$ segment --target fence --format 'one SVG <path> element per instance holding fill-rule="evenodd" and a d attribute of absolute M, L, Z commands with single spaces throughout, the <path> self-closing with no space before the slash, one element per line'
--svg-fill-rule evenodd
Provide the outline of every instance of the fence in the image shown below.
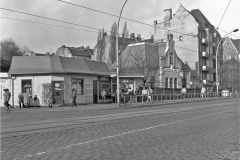
<path fill-rule="evenodd" d="M 141 103 L 150 102 L 165 103 L 172 102 L 191 101 L 201 101 L 213 99 L 228 98 L 235 98 L 239 97 L 239 93 L 233 92 L 224 93 L 220 92 L 209 92 L 204 94 L 200 93 L 187 93 L 183 94 L 179 93 L 173 94 L 154 94 L 149 97 L 150 96 L 144 95 L 125 95 L 120 98 L 120 105 L 125 105 L 133 103 Z"/>

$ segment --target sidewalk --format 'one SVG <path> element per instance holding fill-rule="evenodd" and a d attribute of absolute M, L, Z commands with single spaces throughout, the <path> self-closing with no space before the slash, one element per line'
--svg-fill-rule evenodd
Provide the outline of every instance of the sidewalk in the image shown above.
<path fill-rule="evenodd" d="M 71 105 L 66 105 L 62 106 L 60 105 L 53 105 L 53 108 L 50 108 L 46 105 L 39 107 L 34 107 L 24 108 L 27 109 L 31 109 L 36 110 L 34 109 L 55 110 L 59 110 L 59 109 L 63 110 L 71 108 L 75 108 L 79 110 L 85 111 L 90 110 L 109 110 L 118 109 L 135 108 L 150 107 L 160 105 L 165 105 L 179 103 L 186 103 L 197 102 L 206 101 L 217 100 L 217 98 L 205 98 L 207 99 L 191 98 L 193 99 L 179 100 L 168 100 L 158 101 L 160 102 L 154 101 L 153 103 L 149 102 L 147 102 L 141 103 L 143 102 L 133 103 L 131 105 L 128 103 L 127 102 L 126 106 L 118 106 L 117 103 L 95 104 L 78 104 L 77 107 L 71 107 Z M 228 98 L 219 98 L 220 100 L 223 99 L 230 99 Z M 4 109 L 5 111 L 5 107 L 1 107 L 2 111 Z M 16 109 L 20 109 L 17 107 L 15 107 L 14 110 Z M 12 109 L 14 108 L 10 108 L 10 110 Z"/>

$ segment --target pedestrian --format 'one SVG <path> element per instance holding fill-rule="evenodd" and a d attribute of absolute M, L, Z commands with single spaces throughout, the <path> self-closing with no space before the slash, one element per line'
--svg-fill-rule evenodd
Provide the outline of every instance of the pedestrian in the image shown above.
<path fill-rule="evenodd" d="M 140 91 L 138 87 L 137 88 L 136 86 L 135 91 L 136 102 L 139 102 L 140 101 L 140 97 L 138 96 L 140 93 Z"/>
<path fill-rule="evenodd" d="M 153 102 L 151 98 L 151 96 L 153 92 L 151 88 L 149 87 L 147 91 L 147 102 Z"/>
<path fill-rule="evenodd" d="M 143 102 L 146 102 L 147 98 L 147 89 L 146 91 L 145 86 L 142 91 L 143 98 Z"/>
<path fill-rule="evenodd" d="M 71 106 L 74 107 L 74 106 L 77 107 L 76 102 L 76 97 L 77 97 L 75 89 L 72 89 L 72 92 L 70 96 L 71 100 Z"/>
<path fill-rule="evenodd" d="M 185 101 L 186 92 L 186 88 L 184 86 L 181 91 L 182 95 L 182 97 Z"/>
<path fill-rule="evenodd" d="M 105 89 L 103 89 L 101 93 L 102 98 L 102 102 L 105 103 L 106 103 L 106 94 L 107 94 Z"/>
<path fill-rule="evenodd" d="M 206 90 L 202 85 L 201 91 L 201 95 L 202 99 L 204 97 L 206 97 L 206 92 L 205 94 Z"/>
<path fill-rule="evenodd" d="M 6 107 L 6 111 L 9 111 L 10 106 L 9 101 L 11 96 L 12 95 L 8 93 L 11 93 L 7 91 L 9 90 L 7 89 L 2 90 L 4 91 L 3 98 L 4 96 L 4 106 Z"/>
<path fill-rule="evenodd" d="M 47 99 L 48 105 L 51 109 L 52 108 L 53 102 L 53 95 L 50 87 L 48 90 L 47 98 L 49 99 Z"/>
<path fill-rule="evenodd" d="M 21 91 L 18 95 L 18 100 L 19 108 L 24 108 L 23 96 L 23 92 Z"/>
<path fill-rule="evenodd" d="M 24 107 L 29 107 L 29 97 L 30 97 L 29 93 L 25 90 L 22 96 L 23 96 Z"/>
<path fill-rule="evenodd" d="M 131 104 L 134 98 L 134 96 L 133 98 L 134 94 L 131 88 L 131 86 L 128 90 L 128 93 L 127 91 L 129 98 L 130 96 L 130 101 L 129 99 L 130 103 Z"/>

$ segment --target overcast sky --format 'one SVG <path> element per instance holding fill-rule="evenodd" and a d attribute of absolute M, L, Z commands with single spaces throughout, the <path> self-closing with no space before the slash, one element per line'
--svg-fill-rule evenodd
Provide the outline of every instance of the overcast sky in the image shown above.
<path fill-rule="evenodd" d="M 10 18 L 49 24 L 79 29 L 77 30 L 50 26 L 0 18 L 1 32 L 1 40 L 8 38 L 12 38 L 21 46 L 26 45 L 33 51 L 37 53 L 56 52 L 57 48 L 63 45 L 75 47 L 82 46 L 89 46 L 92 48 L 95 46 L 97 38 L 97 30 L 53 21 L 45 19 L 22 14 L 1 9 L 0 11 L 1 17 L 5 17 Z M 1 8 L 5 8 L 51 18 L 60 20 L 76 24 L 100 29 L 104 27 L 106 31 L 110 31 L 113 22 L 118 20 L 118 18 L 82 8 L 64 3 L 57 0 L 1 0 L 0 3 Z M 190 11 L 193 9 L 200 9 L 207 19 L 216 27 L 218 26 L 221 19 L 230 0 L 128 0 L 124 8 L 122 15 L 123 17 L 150 24 L 153 24 L 153 20 L 159 20 L 163 19 L 163 9 L 172 8 L 174 14 L 178 8 L 180 3 L 187 9 Z M 115 15 L 119 15 L 121 8 L 125 1 L 126 0 L 66 0 L 66 1 L 101 11 L 107 12 Z M 219 27 L 221 29 L 228 32 L 232 29 L 240 28 L 240 12 L 239 8 L 240 4 L 240 0 L 231 0 L 230 4 L 222 21 Z M 141 34 L 143 38 L 149 38 L 152 33 L 154 32 L 153 27 L 140 24 L 135 22 L 127 21 L 129 33 Z M 239 37 L 229 36 L 235 39 L 240 39 L 240 31 L 233 34 Z M 121 19 L 119 30 L 121 32 L 125 20 Z M 80 29 L 88 30 L 94 32 L 83 31 Z M 225 32 L 220 32 L 223 37 Z"/>

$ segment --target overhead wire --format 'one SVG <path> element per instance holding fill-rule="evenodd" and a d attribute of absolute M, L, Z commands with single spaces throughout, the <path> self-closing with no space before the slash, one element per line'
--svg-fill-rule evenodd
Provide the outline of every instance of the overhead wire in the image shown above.
<path fill-rule="evenodd" d="M 0 18 L 5 19 L 19 21 L 30 23 L 37 24 L 45 25 L 50 26 L 62 28 L 65 28 L 70 29 L 83 31 L 90 32 L 98 33 L 100 32 L 87 30 L 82 29 L 69 27 L 56 25 L 51 24 L 47 23 L 44 23 L 32 21 L 20 19 L 5 17 L 0 17 Z"/>
<path fill-rule="evenodd" d="M 222 17 L 220 22 L 217 28 L 218 29 L 223 19 L 228 8 L 231 1 L 232 0 L 229 0 L 229 2 Z"/>

